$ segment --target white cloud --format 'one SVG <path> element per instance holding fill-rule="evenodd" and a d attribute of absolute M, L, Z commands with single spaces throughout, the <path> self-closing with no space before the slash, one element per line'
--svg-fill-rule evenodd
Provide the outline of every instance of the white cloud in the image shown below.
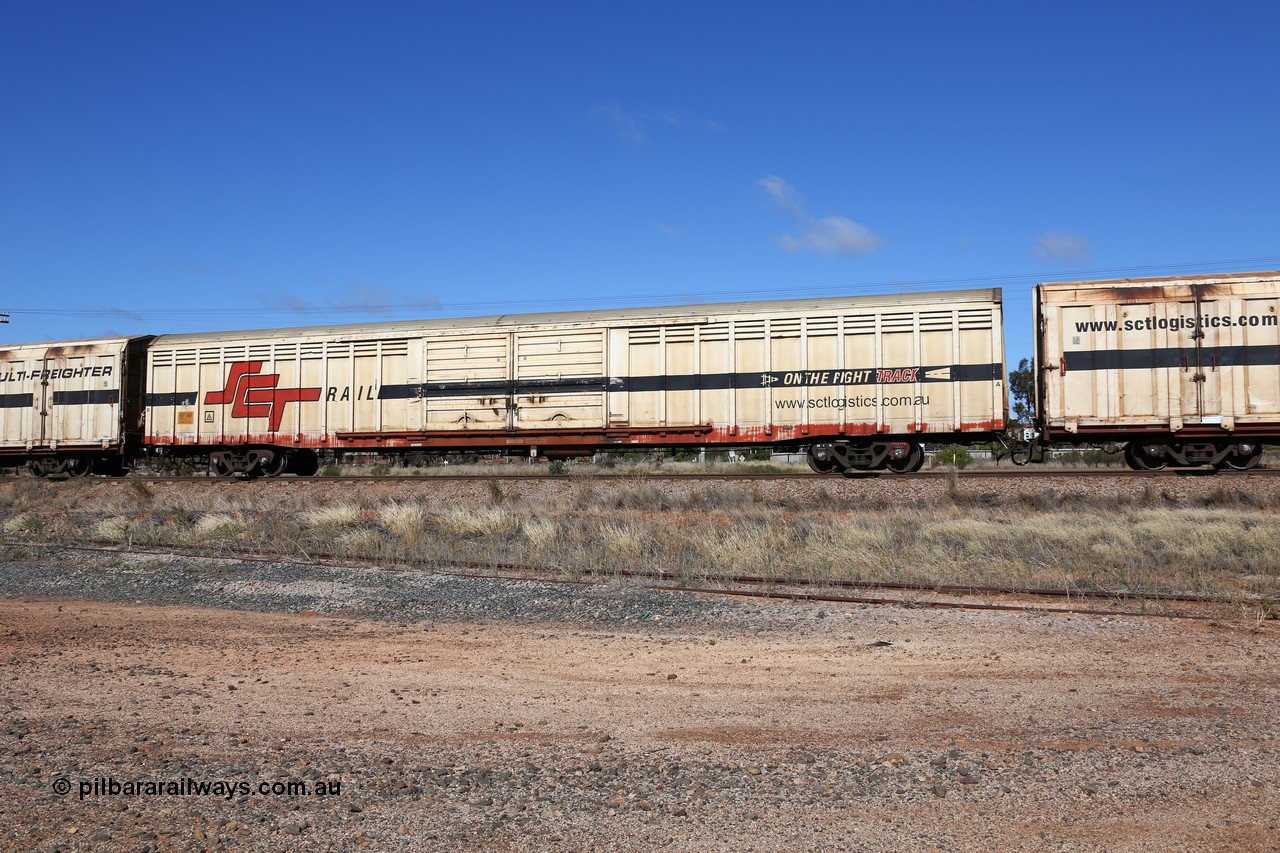
<path fill-rule="evenodd" d="M 621 140 L 630 145 L 643 146 L 650 144 L 652 133 L 660 134 L 667 129 L 681 129 L 684 123 L 679 113 L 667 110 L 631 112 L 623 109 L 617 101 L 598 102 L 592 109 L 591 114 L 608 122 Z"/>
<path fill-rule="evenodd" d="M 593 111 L 593 115 L 600 116 L 608 120 L 616 132 L 623 141 L 629 144 L 638 146 L 647 144 L 648 140 L 641 126 L 641 118 L 624 112 L 619 104 L 615 102 L 597 104 Z"/>
<path fill-rule="evenodd" d="M 1077 234 L 1043 234 L 1037 239 L 1034 249 L 1035 256 L 1042 261 L 1056 261 L 1071 266 L 1079 265 L 1092 261 L 1093 255 L 1087 239 Z"/>
<path fill-rule="evenodd" d="M 786 252 L 814 251 L 827 256 L 842 254 L 868 254 L 877 250 L 883 242 L 880 237 L 861 224 L 840 216 L 833 216 L 806 222 L 806 229 L 800 236 L 784 235 L 779 238 L 779 244 Z"/>
<path fill-rule="evenodd" d="M 802 199 L 791 185 L 785 180 L 777 176 L 768 176 L 759 180 L 759 184 L 773 199 L 776 204 L 785 212 L 793 216 L 806 217 Z"/>
<path fill-rule="evenodd" d="M 779 246 L 788 253 L 811 251 L 827 256 L 842 254 L 867 255 L 879 249 L 884 240 L 867 227 L 844 216 L 835 215 L 818 218 L 809 214 L 802 197 L 789 182 L 779 176 L 767 176 L 757 182 L 773 200 L 780 210 L 793 219 L 801 227 L 801 233 L 784 235 L 778 238 Z"/>

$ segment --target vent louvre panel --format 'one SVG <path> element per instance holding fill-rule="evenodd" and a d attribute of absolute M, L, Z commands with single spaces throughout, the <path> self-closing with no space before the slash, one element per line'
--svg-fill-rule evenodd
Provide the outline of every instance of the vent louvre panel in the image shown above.
<path fill-rule="evenodd" d="M 679 326 L 670 326 L 666 328 L 666 339 L 667 343 L 690 343 L 694 341 L 695 333 L 695 327 L 692 325 L 683 325 Z"/>
<path fill-rule="evenodd" d="M 962 309 L 959 313 L 961 330 L 990 330 L 993 326 L 993 311 L 988 308 L 979 308 L 977 309 Z"/>
<path fill-rule="evenodd" d="M 789 318 L 785 319 L 776 319 L 771 321 L 770 326 L 770 332 L 771 336 L 776 338 L 785 337 L 799 337 L 801 332 L 801 322 L 799 318 Z"/>
<path fill-rule="evenodd" d="M 919 315 L 920 331 L 950 331 L 953 327 L 954 314 L 950 311 L 922 311 Z"/>
<path fill-rule="evenodd" d="M 914 315 L 910 313 L 901 313 L 891 314 L 887 313 L 881 315 L 881 328 L 882 332 L 912 331 L 915 327 L 914 320 Z"/>
<path fill-rule="evenodd" d="M 835 335 L 838 331 L 838 322 L 839 318 L 834 316 L 820 317 L 808 318 L 805 327 L 808 335 L 813 336 L 818 336 Z"/>
<path fill-rule="evenodd" d="M 629 341 L 632 345 L 643 344 L 654 344 L 659 343 L 661 335 L 661 328 L 656 327 L 649 327 L 631 328 L 629 335 Z"/>
<path fill-rule="evenodd" d="M 729 337 L 729 327 L 728 323 L 707 324 L 699 329 L 699 339 L 704 342 L 728 341 Z"/>
<path fill-rule="evenodd" d="M 847 335 L 875 334 L 875 319 L 874 315 L 855 315 L 845 317 L 845 331 Z"/>
<path fill-rule="evenodd" d="M 201 350 L 199 354 L 200 363 L 207 364 L 214 363 L 218 363 L 222 361 L 237 361 L 246 360 L 246 349 L 242 346 L 237 347 L 225 347 L 221 349 L 211 349 Z"/>
<path fill-rule="evenodd" d="M 756 321 L 740 321 L 734 324 L 734 337 L 738 340 L 762 340 L 765 335 L 765 324 L 763 320 Z"/>

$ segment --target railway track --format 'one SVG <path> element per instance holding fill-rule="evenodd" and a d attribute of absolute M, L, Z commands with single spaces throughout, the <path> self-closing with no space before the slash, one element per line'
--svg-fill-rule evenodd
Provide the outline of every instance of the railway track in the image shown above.
<path fill-rule="evenodd" d="M 570 481 L 574 482 L 609 481 L 706 481 L 710 482 L 798 480 L 819 483 L 838 483 L 847 480 L 883 480 L 891 482 L 934 481 L 954 478 L 967 481 L 996 480 L 1018 480 L 1035 481 L 1049 478 L 1151 480 L 1156 481 L 1208 477 L 1234 482 L 1280 477 L 1280 468 L 1262 468 L 1245 471 L 1210 469 L 1170 469 L 1155 471 L 1134 471 L 1118 468 L 1049 470 L 1027 466 L 1020 468 L 967 470 L 937 469 L 907 474 L 872 473 L 849 477 L 816 474 L 808 471 L 792 472 L 699 473 L 633 472 L 620 473 L 554 474 L 548 472 L 393 475 L 345 475 L 333 477 L 301 477 L 289 476 L 251 480 L 200 475 L 172 476 L 133 476 L 121 478 L 94 478 L 92 482 L 115 483 L 125 487 L 138 483 L 181 483 L 226 484 L 259 483 L 408 482 L 416 483 L 482 481 Z M 21 474 L 1 478 L 60 483 L 72 478 L 36 478 Z"/>
<path fill-rule="evenodd" d="M 685 594 L 717 595 L 793 602 L 826 603 L 1059 614 L 1213 620 L 1223 618 L 1221 613 L 1197 612 L 1190 607 L 1256 606 L 1261 619 L 1280 619 L 1280 611 L 1269 601 L 1232 599 L 1163 591 L 1044 588 L 1040 587 L 1012 588 L 972 585 L 924 585 L 892 582 L 739 575 L 705 575 L 698 578 L 698 585 L 682 582 L 668 572 L 617 571 L 598 576 L 585 571 L 581 579 L 564 579 L 562 569 L 523 565 L 458 561 L 435 561 L 425 564 L 411 564 L 388 567 L 395 569 L 426 569 L 450 576 L 524 582 L 588 586 L 628 579 L 653 590 Z M 312 566 L 384 566 L 374 559 L 315 553 L 300 561 L 296 555 L 253 550 L 216 554 L 196 549 L 119 547 L 106 545 L 67 545 L 56 543 L 11 542 L 4 545 L 84 552 Z M 816 588 L 899 594 L 895 597 L 840 594 L 824 591 L 808 591 Z M 1135 611 L 1102 606 L 1102 602 L 1130 604 L 1142 608 Z M 1068 606 L 1046 606 L 1038 601 L 1068 602 Z M 948 599 L 925 598 L 921 595 L 952 596 Z"/>

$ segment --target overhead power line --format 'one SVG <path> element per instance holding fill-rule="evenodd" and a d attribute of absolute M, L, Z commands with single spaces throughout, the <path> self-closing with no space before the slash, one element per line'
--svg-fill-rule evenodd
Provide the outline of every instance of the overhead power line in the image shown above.
<path fill-rule="evenodd" d="M 1003 284 L 1028 284 L 1047 281 L 1078 280 L 1103 277 L 1145 277 L 1208 270 L 1227 272 L 1244 268 L 1258 269 L 1280 265 L 1280 255 L 1247 258 L 1085 269 L 1053 274 L 1040 272 L 906 280 L 874 281 L 854 284 L 714 290 L 660 294 L 597 295 L 574 297 L 430 302 L 389 305 L 267 305 L 259 306 L 233 305 L 203 306 L 196 308 L 10 308 L 1 322 L 8 322 L 8 314 L 38 316 L 107 316 L 119 319 L 154 320 L 289 314 L 306 317 L 325 317 L 345 315 L 440 315 L 488 309 L 506 311 L 519 307 L 555 308 L 596 307 L 610 305 L 677 304 L 718 298 L 759 298 L 807 295 L 879 292 L 913 292 L 924 288 L 933 289 Z"/>

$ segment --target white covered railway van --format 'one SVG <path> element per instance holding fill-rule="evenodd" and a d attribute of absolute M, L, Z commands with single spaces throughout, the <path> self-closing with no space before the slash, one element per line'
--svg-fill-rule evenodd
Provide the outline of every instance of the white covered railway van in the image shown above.
<path fill-rule="evenodd" d="M 677 447 L 762 445 L 807 449 L 816 470 L 915 470 L 923 459 L 920 441 L 989 441 L 1006 426 L 1000 290 L 986 289 L 943 293 L 821 298 L 606 311 L 590 311 L 239 332 L 159 336 L 150 347 L 146 404 L 148 446 L 160 454 L 207 455 L 218 473 L 314 473 L 317 450 L 513 450 L 542 455 L 571 455 L 630 445 Z"/>
<path fill-rule="evenodd" d="M 1034 300 L 1038 339 L 1037 401 L 1038 425 L 1048 441 L 1080 443 L 1123 443 L 1128 464 L 1138 469 L 1211 464 L 1219 467 L 1248 468 L 1258 464 L 1264 443 L 1280 441 L 1280 271 L 1181 277 L 1050 283 L 1037 286 Z"/>
<path fill-rule="evenodd" d="M 142 451 L 142 374 L 148 337 L 113 338 L 12 345 L 0 348 L 0 462 L 13 466 L 25 464 L 38 476 L 61 473 L 78 476 L 95 471 L 110 474 L 124 474 L 128 463 Z"/>

